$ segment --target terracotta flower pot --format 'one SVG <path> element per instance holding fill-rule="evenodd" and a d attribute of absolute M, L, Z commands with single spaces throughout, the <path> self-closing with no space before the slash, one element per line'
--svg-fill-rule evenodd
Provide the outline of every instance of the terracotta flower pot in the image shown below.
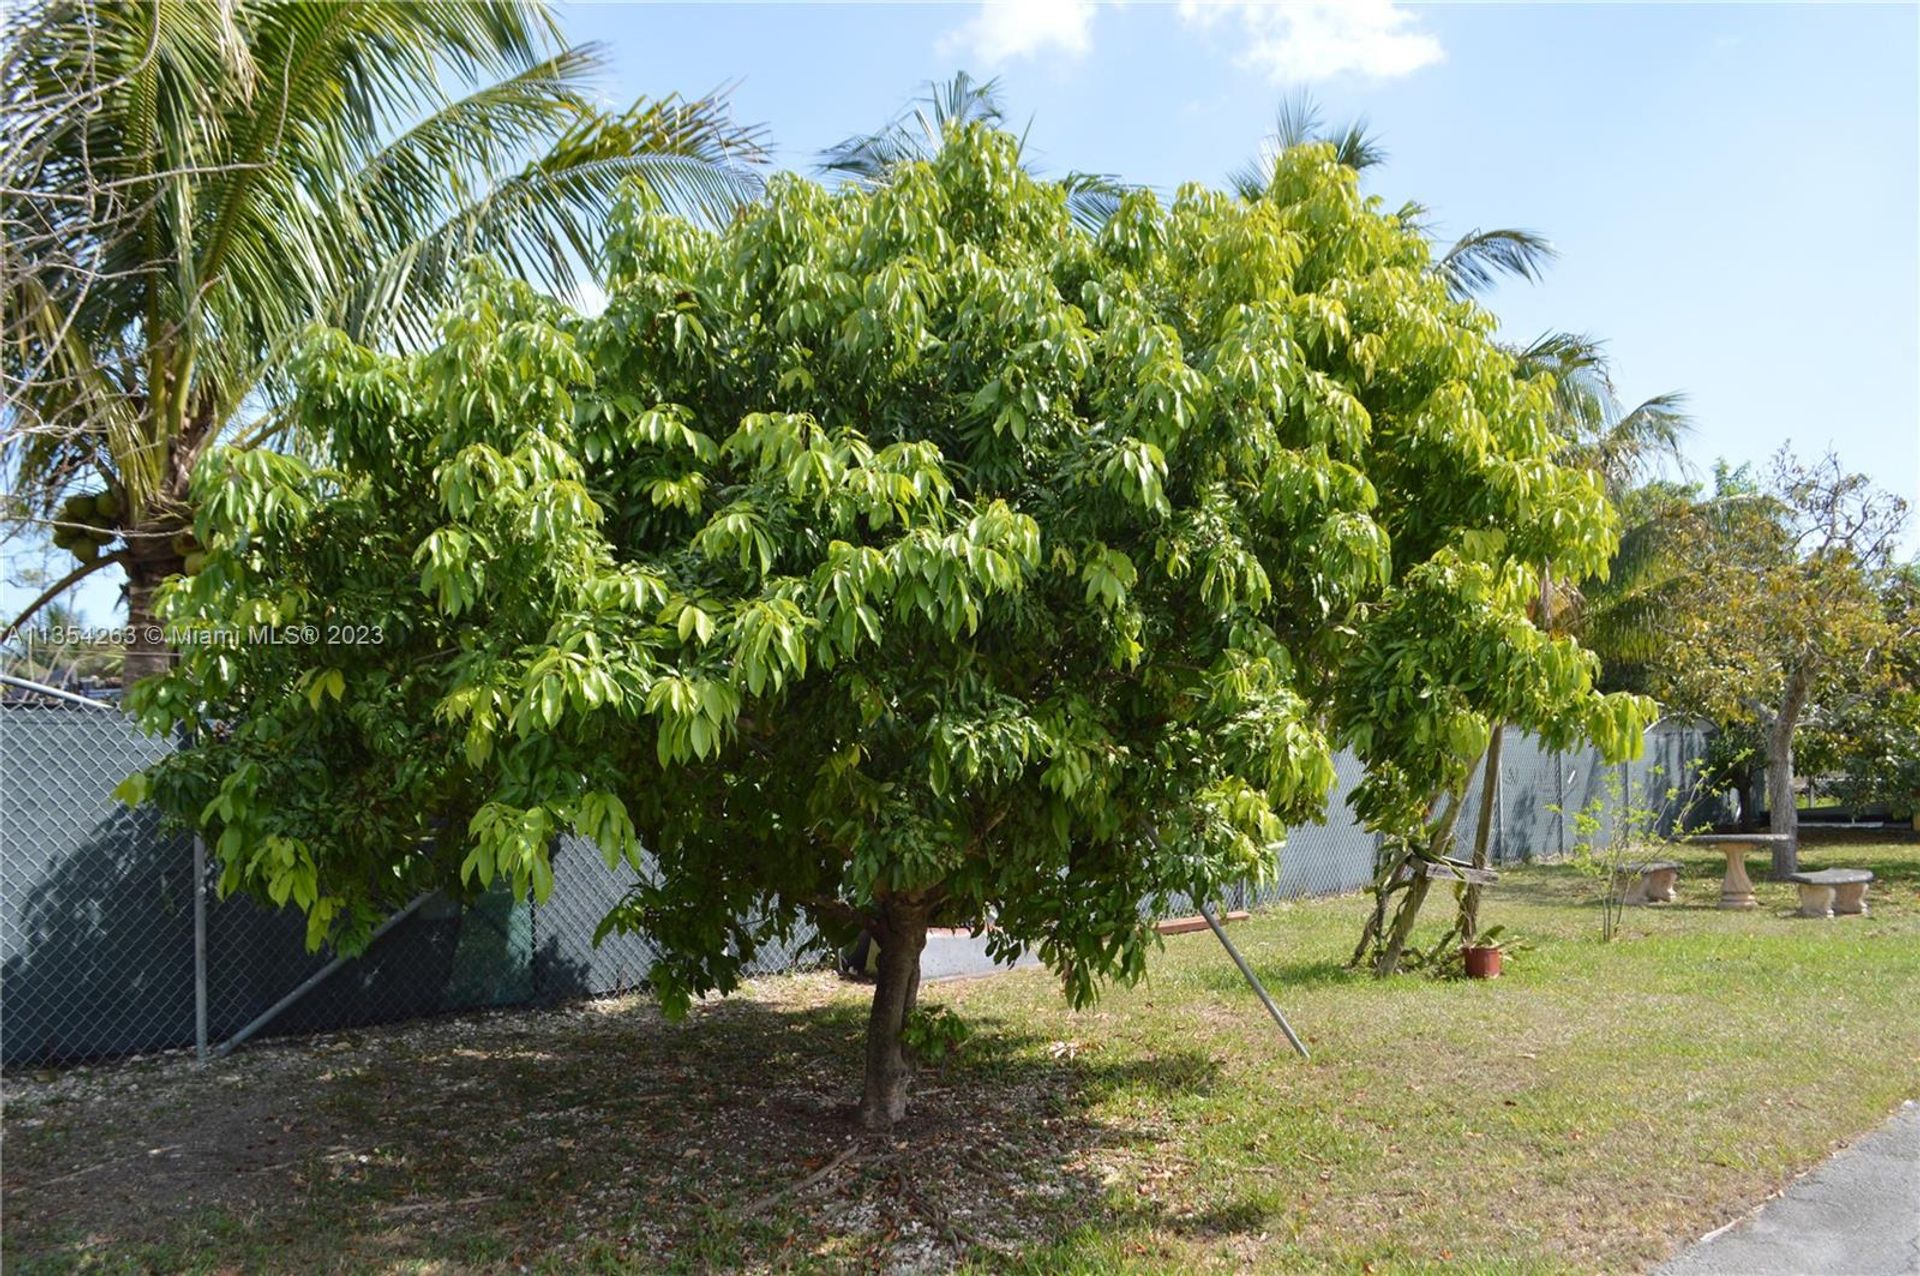
<path fill-rule="evenodd" d="M 1469 978 L 1486 979 L 1500 977 L 1502 964 L 1502 950 L 1498 947 L 1481 947 L 1469 946 L 1462 949 L 1466 973 Z"/>

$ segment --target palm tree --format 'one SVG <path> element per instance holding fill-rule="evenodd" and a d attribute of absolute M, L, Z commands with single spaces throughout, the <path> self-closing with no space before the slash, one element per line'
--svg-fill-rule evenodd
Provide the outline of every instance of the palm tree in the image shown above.
<path fill-rule="evenodd" d="M 1627 408 L 1619 396 L 1603 341 L 1576 333 L 1550 332 L 1515 352 L 1518 377 L 1545 375 L 1552 377 L 1562 446 L 1559 461 L 1596 472 L 1614 498 L 1652 477 L 1666 464 L 1678 462 L 1680 444 L 1691 427 L 1683 394 L 1669 391 Z"/>
<path fill-rule="evenodd" d="M 849 137 L 821 153 L 818 170 L 864 186 L 884 185 L 903 166 L 932 159 L 941 150 L 951 129 L 974 123 L 999 128 L 1007 119 L 998 78 L 979 82 L 963 69 L 944 82 L 930 82 L 890 121 L 876 132 Z M 1067 194 L 1069 211 L 1079 225 L 1095 231 L 1111 217 L 1128 188 L 1111 176 L 1073 171 L 1057 181 Z M 1020 136 L 1020 150 L 1025 158 L 1026 134 Z"/>
<path fill-rule="evenodd" d="M 1668 465 L 1685 472 L 1680 446 L 1692 426 L 1682 393 L 1664 392 L 1629 408 L 1620 400 L 1603 344 L 1590 336 L 1551 332 L 1516 352 L 1517 375 L 1551 377 L 1560 443 L 1558 461 L 1597 474 L 1621 518 L 1621 540 L 1605 577 L 1573 582 L 1544 573 L 1541 599 L 1542 624 L 1573 635 L 1601 657 L 1613 690 L 1631 685 L 1659 641 L 1662 616 L 1679 566 L 1670 553 L 1676 532 L 1698 511 L 1683 489 L 1657 480 Z"/>
<path fill-rule="evenodd" d="M 277 440 L 285 355 L 311 323 L 340 324 L 362 340 L 402 347 L 422 339 L 469 255 L 492 254 L 536 284 L 564 293 L 595 258 L 605 212 L 618 189 L 637 182 L 676 211 L 713 212 L 756 193 L 757 132 L 732 125 L 720 98 L 640 100 L 618 115 L 596 109 L 586 89 L 599 52 L 566 46 L 546 5 L 508 0 L 140 0 L 28 0 L 0 30 L 0 219 L 9 249 L 0 269 L 0 392 L 10 521 L 49 525 L 81 562 L 17 620 L 108 564 L 126 569 L 130 627 L 145 632 L 154 588 L 191 554 L 188 483 L 196 460 L 218 441 L 256 446 Z M 142 640 L 128 650 L 128 680 L 162 667 L 165 648 Z"/>

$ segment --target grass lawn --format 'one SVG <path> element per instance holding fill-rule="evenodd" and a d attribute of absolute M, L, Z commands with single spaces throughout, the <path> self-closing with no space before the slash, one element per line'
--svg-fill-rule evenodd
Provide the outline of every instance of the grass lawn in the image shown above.
<path fill-rule="evenodd" d="M 790 1270 L 1515 1272 L 1643 1268 L 1759 1201 L 1920 1091 L 1920 844 L 1809 845 L 1808 864 L 1874 868 L 1871 918 L 1792 920 L 1790 887 L 1762 883 L 1755 913 L 1716 911 L 1719 857 L 1686 853 L 1678 905 L 1629 911 L 1621 940 L 1600 945 L 1594 885 L 1564 866 L 1510 871 L 1490 894 L 1486 919 L 1534 942 L 1495 983 L 1372 982 L 1341 969 L 1365 908 L 1358 897 L 1303 902 L 1258 915 L 1233 933 L 1315 1052 L 1311 1064 L 1294 1058 L 1210 934 L 1170 938 L 1147 984 L 1070 1013 L 1042 971 L 930 987 L 977 1030 L 960 1061 L 922 1075 L 914 1112 L 893 1139 L 861 1138 L 849 1125 L 866 991 L 821 974 L 766 980 L 673 1026 L 636 1000 L 452 1020 L 252 1048 L 202 1073 L 178 1058 L 7 1079 L 4 1255 L 8 1270 Z M 1434 929 L 1451 899 L 1436 893 Z"/>

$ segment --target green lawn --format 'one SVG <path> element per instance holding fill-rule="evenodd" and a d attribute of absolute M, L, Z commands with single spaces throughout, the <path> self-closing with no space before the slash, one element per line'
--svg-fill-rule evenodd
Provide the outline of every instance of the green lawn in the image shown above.
<path fill-rule="evenodd" d="M 924 1076 L 916 1111 L 894 1139 L 860 1139 L 848 1125 L 865 991 L 821 975 L 766 980 L 673 1026 L 636 1001 L 456 1020 L 255 1049 L 201 1074 L 174 1059 L 9 1081 L 5 1165 L 7 1269 L 663 1270 L 1404 1271 L 1634 1270 L 1740 1213 L 1920 1091 L 1920 844 L 1809 846 L 1809 864 L 1874 868 L 1871 918 L 1792 920 L 1790 888 L 1763 883 L 1756 913 L 1716 911 L 1719 857 L 1687 853 L 1679 905 L 1629 911 L 1622 939 L 1602 946 L 1592 883 L 1561 866 L 1510 871 L 1490 894 L 1487 918 L 1534 942 L 1495 983 L 1372 982 L 1340 968 L 1364 910 L 1358 897 L 1307 902 L 1260 914 L 1233 932 L 1315 1052 L 1311 1064 L 1295 1058 L 1209 934 L 1170 938 L 1147 986 L 1113 992 L 1095 1011 L 1068 1012 L 1042 971 L 932 987 L 977 1029 L 961 1062 Z"/>

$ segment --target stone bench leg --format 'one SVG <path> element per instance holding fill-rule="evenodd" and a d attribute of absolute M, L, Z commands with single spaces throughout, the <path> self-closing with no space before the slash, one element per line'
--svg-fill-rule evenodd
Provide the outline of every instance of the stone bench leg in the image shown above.
<path fill-rule="evenodd" d="M 1743 844 L 1726 848 L 1727 868 L 1723 884 L 1720 908 L 1745 910 L 1757 907 L 1752 884 L 1745 867 L 1744 858 L 1747 847 Z"/>
<path fill-rule="evenodd" d="M 1645 890 L 1649 902 L 1674 902 L 1677 898 L 1677 869 L 1655 869 L 1645 875 Z"/>
<path fill-rule="evenodd" d="M 1800 899 L 1800 906 L 1796 915 L 1801 917 L 1832 918 L 1836 891 L 1832 886 L 1804 883 L 1797 883 Z"/>
<path fill-rule="evenodd" d="M 1638 874 L 1634 879 L 1622 899 L 1623 905 L 1643 905 L 1650 902 L 1648 892 L 1649 883 L 1647 877 L 1643 874 Z"/>
<path fill-rule="evenodd" d="M 1838 914 L 1855 915 L 1868 915 L 1866 896 L 1870 882 L 1842 884 L 1834 888 L 1833 911 Z"/>

